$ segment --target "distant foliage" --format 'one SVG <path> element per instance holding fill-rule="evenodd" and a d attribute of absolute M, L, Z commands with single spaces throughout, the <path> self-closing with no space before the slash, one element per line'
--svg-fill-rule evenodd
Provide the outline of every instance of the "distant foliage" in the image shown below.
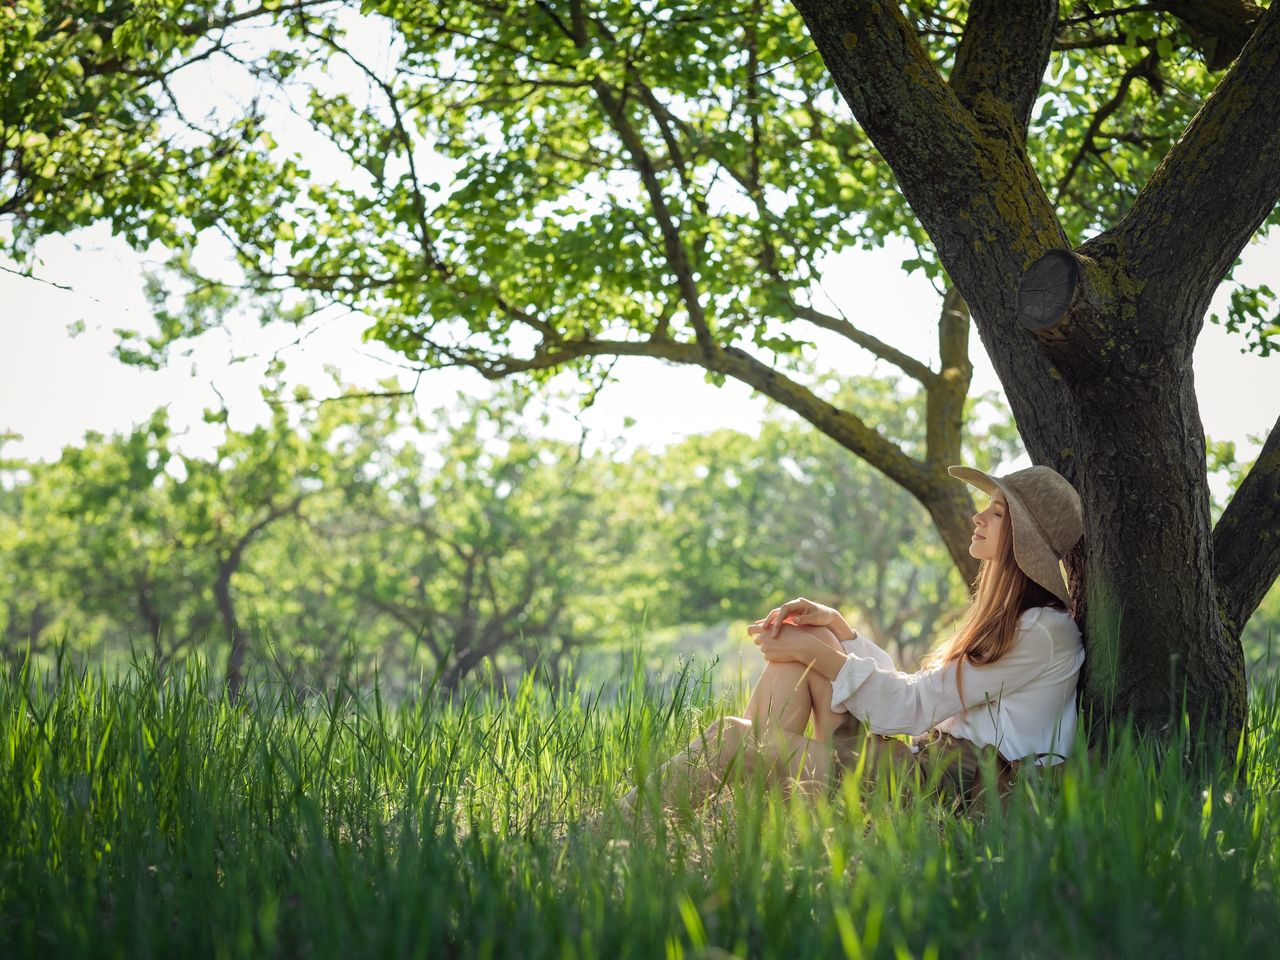
<path fill-rule="evenodd" d="M 288 398 L 278 383 L 265 388 L 274 414 L 263 426 L 235 430 L 220 409 L 208 412 L 225 437 L 207 458 L 180 453 L 162 410 L 127 435 L 89 437 L 50 463 L 0 462 L 0 652 L 14 670 L 29 647 L 48 651 L 66 637 L 75 656 L 112 661 L 144 650 L 162 671 L 198 652 L 224 662 L 240 683 L 267 664 L 286 670 L 299 689 L 327 682 L 350 661 L 381 663 L 388 689 L 403 692 L 439 671 L 442 688 L 458 688 L 485 665 L 510 678 L 535 670 L 554 683 L 581 650 L 625 645 L 650 632 L 754 620 L 782 601 L 801 594 L 840 607 L 855 626 L 908 666 L 949 630 L 969 596 L 923 508 L 896 484 L 786 413 L 771 416 L 755 436 L 725 429 L 623 456 L 535 436 L 529 422 L 530 394 L 516 387 L 487 402 L 463 401 L 424 420 L 400 396 L 320 403 L 306 396 Z M 923 444 L 923 404 L 884 379 L 854 378 L 839 385 L 839 402 L 865 410 L 903 445 Z M 972 400 L 965 463 L 998 472 L 1021 452 L 1015 426 L 997 397 Z M 1279 594 L 1274 588 L 1245 631 L 1246 656 L 1266 671 L 1269 639 L 1280 624 Z M 1230 445 L 1210 444 L 1210 468 L 1234 485 L 1245 470 Z M 726 655 L 732 645 L 698 644 L 698 654 Z"/>
<path fill-rule="evenodd" d="M 265 390 L 274 411 L 269 423 L 245 431 L 231 427 L 223 410 L 208 411 L 225 436 L 210 457 L 186 455 L 175 446 L 163 410 L 128 435 L 90 437 L 51 463 L 7 463 L 0 541 L 8 575 L 0 593 L 5 656 L 15 665 L 29 642 L 39 651 L 67 635 L 81 654 L 114 656 L 144 648 L 161 669 L 197 650 L 220 651 L 239 684 L 247 661 L 290 663 L 298 683 L 323 682 L 348 658 L 379 659 L 399 683 L 439 668 L 445 688 L 454 688 L 486 660 L 518 674 L 539 662 L 553 679 L 578 648 L 634 639 L 647 629 L 753 619 L 791 595 L 806 593 L 846 608 L 863 629 L 895 651 L 921 652 L 966 596 L 922 509 L 899 488 L 804 424 L 772 418 L 756 436 L 722 430 L 623 458 L 533 436 L 522 418 L 529 394 L 516 388 L 485 404 L 467 400 L 427 421 L 409 415 L 404 397 L 319 403 L 307 397 L 287 398 L 278 384 Z M 887 382 L 868 378 L 846 384 L 849 402 L 875 408 L 889 429 L 919 440 L 922 412 Z M 1014 453 L 1017 441 L 1006 416 L 974 437 L 974 463 Z"/>

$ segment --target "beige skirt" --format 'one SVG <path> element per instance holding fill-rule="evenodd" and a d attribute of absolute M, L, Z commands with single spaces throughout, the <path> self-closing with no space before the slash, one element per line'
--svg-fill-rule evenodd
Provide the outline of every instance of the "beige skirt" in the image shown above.
<path fill-rule="evenodd" d="M 935 729 L 911 741 L 918 748 L 915 753 L 903 740 L 874 734 L 867 736 L 865 749 L 873 751 L 863 768 L 865 778 L 873 780 L 885 775 L 885 764 L 892 764 L 909 795 L 936 796 L 957 812 L 971 812 L 982 807 L 986 799 L 987 785 L 983 783 L 982 766 L 988 759 L 995 777 L 991 785 L 1002 804 L 1012 788 L 1018 765 L 1008 762 L 994 746 L 980 747 L 972 742 Z M 838 789 L 845 771 L 857 765 L 863 746 L 863 735 L 859 734 L 837 738 L 834 789 Z"/>

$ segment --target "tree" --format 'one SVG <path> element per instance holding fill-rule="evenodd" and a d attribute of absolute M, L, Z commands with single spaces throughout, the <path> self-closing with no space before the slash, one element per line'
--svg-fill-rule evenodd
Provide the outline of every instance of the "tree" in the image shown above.
<path fill-rule="evenodd" d="M 120 646 L 142 637 L 153 651 L 160 670 L 175 656 L 205 646 L 211 635 L 226 641 L 226 686 L 232 699 L 240 694 L 251 639 L 238 602 L 239 584 L 254 547 L 279 524 L 299 521 L 305 504 L 329 512 L 366 497 L 375 480 L 370 465 L 386 447 L 388 435 L 402 425 L 404 403 L 390 404 L 384 399 L 335 405 L 285 402 L 278 380 L 262 388 L 272 412 L 266 424 L 238 431 L 227 424 L 226 410 L 206 412 L 207 420 L 224 424 L 224 435 L 210 457 L 183 454 L 170 447 L 166 412 L 162 409 L 128 434 L 105 437 L 91 433 L 81 446 L 66 448 L 55 463 L 13 464 L 27 474 L 4 495 L 8 507 L 0 523 L 0 544 L 16 574 L 6 590 L 9 652 L 51 628 L 64 627 L 79 645 L 99 639 Z"/>
<path fill-rule="evenodd" d="M 318 576 L 395 625 L 402 649 L 427 651 L 442 690 L 456 690 L 482 662 L 513 657 L 527 669 L 540 659 L 551 678 L 558 676 L 564 657 L 576 646 L 595 641 L 609 626 L 615 606 L 598 588 L 597 571 L 617 564 L 617 552 L 609 546 L 611 505 L 597 493 L 601 463 L 566 442 L 533 439 L 516 420 L 525 400 L 518 392 L 489 401 L 463 401 L 458 409 L 439 411 L 432 454 L 442 462 L 433 466 L 415 446 L 406 444 L 384 468 L 382 485 L 365 508 L 320 521 L 331 531 L 330 542 L 342 545 Z"/>
<path fill-rule="evenodd" d="M 24 460 L 0 456 L 0 555 L 5 560 L 0 566 L 0 642 L 0 652 L 12 673 L 16 674 L 28 652 L 39 650 L 42 637 L 54 616 L 47 597 L 24 580 L 21 571 L 38 566 L 41 560 L 24 528 L 24 487 L 32 482 L 29 466 Z M 0 447 L 20 437 L 8 432 L 0 434 Z"/>
<path fill-rule="evenodd" d="M 12 488 L 4 520 L 9 530 L 4 546 L 15 612 L 4 644 L 11 658 L 19 660 L 28 644 L 38 651 L 44 638 L 66 639 L 74 651 L 96 644 L 126 648 L 141 643 L 161 669 L 175 656 L 204 642 L 218 615 L 206 590 L 214 569 L 208 557 L 184 548 L 184 515 L 172 495 L 175 479 L 165 472 L 173 459 L 166 416 L 162 409 L 127 434 L 106 437 L 90 432 L 79 446 L 65 448 L 56 462 L 18 464 L 24 477 Z"/>
<path fill-rule="evenodd" d="M 226 672 L 227 690 L 233 699 L 240 695 L 250 637 L 237 608 L 235 582 L 247 565 L 247 554 L 267 532 L 282 524 L 303 521 L 308 510 L 330 513 L 349 503 L 357 509 L 372 496 L 379 472 L 377 462 L 386 452 L 390 435 L 407 423 L 407 397 L 382 396 L 336 404 L 315 401 L 304 387 L 295 392 L 292 403 L 286 400 L 278 362 L 269 369 L 269 381 L 260 389 L 272 412 L 268 422 L 241 432 L 228 426 L 211 458 L 184 458 L 183 478 L 174 487 L 172 497 L 181 504 L 187 545 L 212 559 L 214 574 L 211 587 L 228 648 Z M 228 413 L 225 409 L 206 412 L 206 419 L 227 424 Z"/>
<path fill-rule="evenodd" d="M 842 94 L 894 174 L 972 312 L 1034 461 L 1052 466 L 1073 481 L 1085 502 L 1085 533 L 1066 565 L 1087 637 L 1085 700 L 1096 721 L 1119 709 L 1146 732 L 1166 732 L 1176 720 L 1181 696 L 1194 724 L 1204 723 L 1212 746 L 1235 749 L 1245 718 L 1244 665 L 1238 635 L 1280 570 L 1280 432 L 1275 429 L 1217 525 L 1211 528 L 1204 443 L 1192 379 L 1191 354 L 1210 299 L 1280 196 L 1280 104 L 1272 94 L 1280 83 L 1280 8 L 1224 3 L 1190 27 L 1225 44 L 1228 31 L 1251 35 L 1223 79 L 1130 202 L 1082 244 L 1058 215 L 1028 154 L 1026 127 L 1040 93 L 1055 34 L 1056 3 L 972 3 L 949 76 L 944 80 L 897 4 L 796 2 Z M 1167 3 L 1174 17 L 1191 4 Z"/>

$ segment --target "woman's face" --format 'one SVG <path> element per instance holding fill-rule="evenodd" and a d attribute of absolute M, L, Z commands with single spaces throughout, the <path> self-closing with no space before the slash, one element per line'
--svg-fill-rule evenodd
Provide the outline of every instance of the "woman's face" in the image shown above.
<path fill-rule="evenodd" d="M 1004 527 L 1007 522 L 1007 505 L 1001 492 L 997 489 L 992 495 L 987 506 L 973 517 L 974 529 L 969 548 L 970 555 L 981 560 L 994 561 L 998 555 L 997 551 L 1004 533 Z"/>

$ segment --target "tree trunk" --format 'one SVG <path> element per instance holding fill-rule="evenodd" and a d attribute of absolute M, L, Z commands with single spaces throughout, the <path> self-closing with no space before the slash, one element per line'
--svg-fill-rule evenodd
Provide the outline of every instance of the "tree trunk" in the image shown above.
<path fill-rule="evenodd" d="M 1204 723 L 1204 745 L 1233 757 L 1245 719 L 1246 691 L 1244 660 L 1237 631 L 1219 616 L 1211 546 L 1211 526 L 1203 434 L 1189 365 L 1177 364 L 1151 382 L 1105 379 L 1077 385 L 1077 456 L 1091 467 L 1076 478 L 1084 509 L 1084 538 L 1068 560 L 1079 621 L 1086 625 L 1088 656 L 1081 684 L 1081 702 L 1093 741 L 1098 742 L 1116 710 L 1132 719 L 1138 732 L 1164 738 L 1178 724 L 1185 709 L 1193 725 Z"/>
<path fill-rule="evenodd" d="M 228 695 L 233 702 L 238 700 L 243 680 L 243 667 L 245 652 L 244 641 L 237 623 L 230 586 L 235 567 L 225 561 L 220 567 L 214 587 L 215 600 L 220 613 L 229 647 L 225 679 Z"/>
<path fill-rule="evenodd" d="M 215 597 L 229 645 L 229 650 L 226 673 L 226 683 L 229 696 L 232 701 L 238 700 L 243 680 L 243 667 L 245 656 L 245 644 L 235 614 L 231 588 L 231 579 L 240 566 L 245 551 L 253 539 L 268 526 L 284 516 L 296 515 L 307 494 L 297 494 L 288 503 L 271 505 L 265 515 L 241 535 L 220 562 L 218 575 L 214 587 Z"/>

